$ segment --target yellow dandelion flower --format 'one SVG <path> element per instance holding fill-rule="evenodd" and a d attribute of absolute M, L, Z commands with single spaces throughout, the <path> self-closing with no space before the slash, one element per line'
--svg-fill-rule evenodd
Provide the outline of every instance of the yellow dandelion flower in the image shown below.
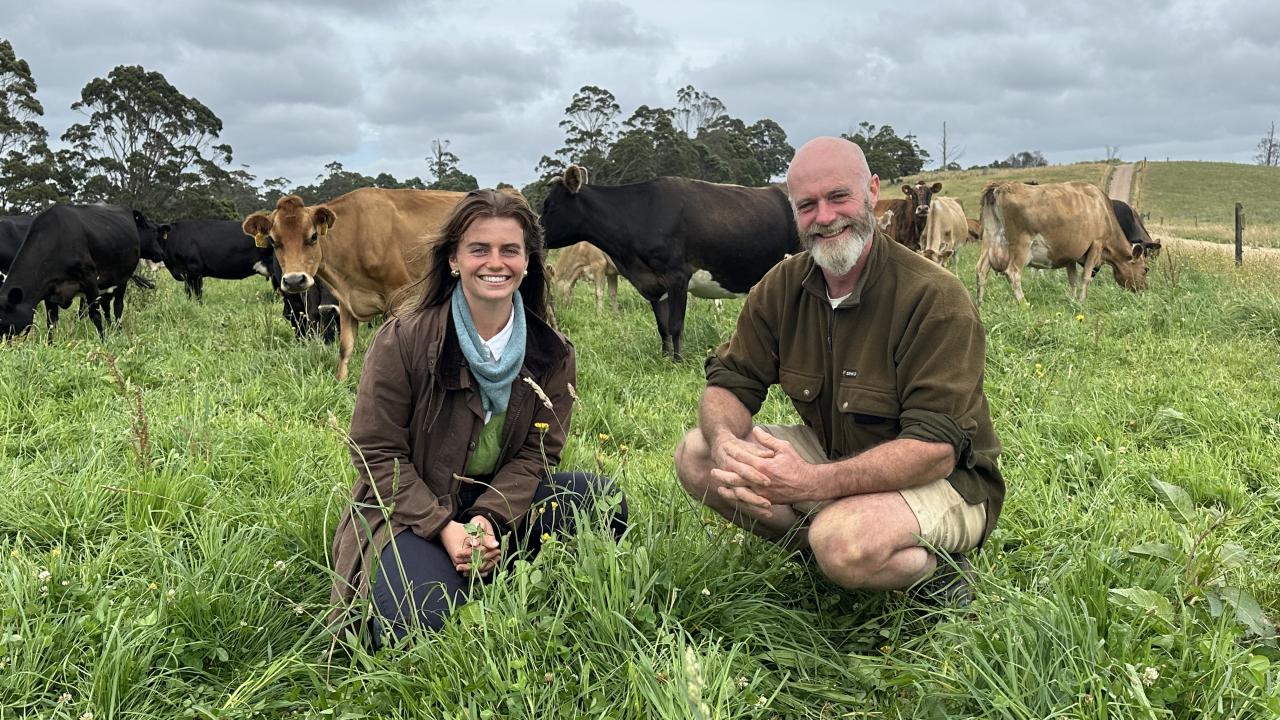
<path fill-rule="evenodd" d="M 620 451 L 624 453 L 628 452 L 629 448 L 626 444 L 620 444 L 619 447 Z"/>
<path fill-rule="evenodd" d="M 533 427 L 543 433 L 547 432 L 549 428 L 549 424 L 545 422 L 534 422 Z"/>
<path fill-rule="evenodd" d="M 549 542 L 552 538 L 552 536 L 548 533 L 544 532 L 541 536 L 542 543 L 543 542 Z"/>
<path fill-rule="evenodd" d="M 604 442 L 608 441 L 610 436 L 608 434 L 604 433 L 600 433 L 598 436 L 600 442 Z"/>
<path fill-rule="evenodd" d="M 550 506 L 553 510 L 558 508 L 558 503 L 555 501 L 550 501 Z"/>
<path fill-rule="evenodd" d="M 154 582 L 149 582 L 148 585 L 148 589 L 152 591 L 154 591 L 158 589 L 158 585 Z"/>
<path fill-rule="evenodd" d="M 1083 321 L 1086 317 L 1082 314 L 1077 314 L 1074 318 L 1078 321 Z"/>
<path fill-rule="evenodd" d="M 538 514 L 544 514 L 546 509 L 543 505 L 537 508 Z"/>
<path fill-rule="evenodd" d="M 51 557 L 58 557 L 61 555 L 61 551 L 60 547 L 54 547 L 51 551 Z"/>

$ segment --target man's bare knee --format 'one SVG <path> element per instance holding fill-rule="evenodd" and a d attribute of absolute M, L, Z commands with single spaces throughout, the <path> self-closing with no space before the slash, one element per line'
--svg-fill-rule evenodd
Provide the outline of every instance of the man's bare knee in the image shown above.
<path fill-rule="evenodd" d="M 820 513 L 814 520 L 808 531 L 808 542 L 821 571 L 833 581 L 845 587 L 861 587 L 864 581 L 875 573 L 881 560 L 870 539 L 860 532 L 858 519 L 851 513 Z"/>
<path fill-rule="evenodd" d="M 685 491 L 696 498 L 700 498 L 711 490 L 710 473 L 711 467 L 709 451 L 700 429 L 695 428 L 687 432 L 676 448 L 674 460 L 677 477 Z"/>

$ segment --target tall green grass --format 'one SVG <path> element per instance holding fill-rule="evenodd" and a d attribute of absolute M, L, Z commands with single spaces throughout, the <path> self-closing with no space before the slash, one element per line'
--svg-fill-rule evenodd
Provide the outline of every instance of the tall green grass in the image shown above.
<path fill-rule="evenodd" d="M 587 287 L 557 313 L 578 352 L 580 399 L 563 465 L 612 475 L 630 496 L 633 526 L 620 545 L 595 532 L 555 540 L 541 557 L 502 574 L 441 631 L 376 653 L 337 651 L 321 628 L 329 593 L 328 546 L 353 475 L 340 432 L 350 420 L 355 381 L 334 381 L 335 349 L 316 342 L 297 344 L 264 282 L 209 282 L 205 305 L 194 305 L 165 277 L 155 293 L 132 292 L 124 324 L 101 345 L 88 323 L 69 320 L 47 344 L 41 332 L 0 349 L 0 717 L 103 718 L 613 717 L 617 718 L 988 717 L 1029 718 L 1274 717 L 1279 711 L 1275 643 L 1241 622 L 1219 584 L 1249 592 L 1272 618 L 1280 616 L 1280 580 L 1275 571 L 1280 535 L 1280 388 L 1275 301 L 1268 276 L 1182 262 L 1173 271 L 1153 268 L 1147 293 L 1131 295 L 1100 274 L 1084 307 L 1069 303 L 1062 273 L 1028 273 L 1024 306 L 996 279 L 982 310 L 988 334 L 987 390 L 1003 449 L 1010 494 L 1000 526 L 975 562 L 980 574 L 978 601 L 963 611 L 920 609 L 901 595 L 842 592 L 805 564 L 705 513 L 679 491 L 670 465 L 673 446 L 694 420 L 703 377 L 698 356 L 728 335 L 741 302 L 691 301 L 682 366 L 662 358 L 649 306 L 624 282 L 621 313 L 597 315 Z M 1189 535 L 1198 557 L 1179 566 L 1159 557 L 1153 546 L 1179 547 Z M 775 391 L 762 412 L 768 422 L 794 422 L 794 414 Z M 1170 502 L 1151 478 L 1185 488 L 1187 508 Z M 976 248 L 961 248 L 963 279 L 971 287 Z M 371 333 L 362 328 L 357 359 Z"/>

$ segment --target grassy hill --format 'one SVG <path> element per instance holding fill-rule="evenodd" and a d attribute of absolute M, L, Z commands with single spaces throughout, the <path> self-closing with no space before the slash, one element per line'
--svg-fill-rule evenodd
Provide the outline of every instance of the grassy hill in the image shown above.
<path fill-rule="evenodd" d="M 901 196 L 900 185 L 922 181 L 930 183 L 942 182 L 942 195 L 957 198 L 961 203 L 967 216 L 975 219 L 979 217 L 981 192 L 990 183 L 1011 181 L 1049 183 L 1057 182 L 1080 181 L 1093 183 L 1105 190 L 1112 166 L 1101 161 L 1068 165 L 1056 165 L 1037 168 L 1011 169 L 981 169 L 961 171 L 934 171 L 904 178 L 892 186 L 881 185 L 881 198 L 895 198 Z"/>
<path fill-rule="evenodd" d="M 89 324 L 69 312 L 50 345 L 40 330 L 0 351 L 0 717 L 99 718 L 689 718 L 980 717 L 1027 718 L 1276 717 L 1280 712 L 1280 653 L 1261 612 L 1279 618 L 1280 384 L 1274 361 L 1280 318 L 1271 276 L 1260 268 L 1171 264 L 1161 259 L 1144 294 L 1125 293 L 1102 271 L 1084 308 L 1067 302 L 1062 272 L 1027 274 L 1027 305 L 1015 305 L 1005 282 L 994 280 L 982 312 L 988 333 L 986 384 L 1009 490 L 1004 514 L 987 547 L 975 556 L 980 596 L 966 611 L 920 609 L 897 593 L 850 593 L 829 585 L 815 569 L 730 526 L 683 496 L 672 471 L 672 447 L 694 421 L 704 374 L 698 356 L 730 333 L 741 301 L 691 303 L 684 341 L 690 361 L 676 366 L 660 356 L 650 308 L 627 283 L 620 288 L 621 312 L 597 315 L 587 286 L 557 316 L 578 350 L 579 397 L 562 467 L 601 471 L 630 494 L 632 528 L 620 546 L 591 533 L 558 539 L 536 562 L 505 571 L 441 631 L 371 655 L 358 649 L 326 659 L 329 543 L 354 475 L 344 439 L 369 328 L 362 328 L 350 381 L 334 381 L 335 348 L 295 342 L 265 281 L 209 281 L 203 306 L 190 302 L 167 276 L 151 294 L 132 290 L 123 325 L 102 345 Z M 762 422 L 797 422 L 795 413 L 776 391 L 763 409 Z M 972 287 L 976 247 L 961 248 L 961 277 Z"/>
<path fill-rule="evenodd" d="M 1180 237 L 1217 242 L 1234 243 L 1234 208 L 1236 202 L 1243 202 L 1246 222 L 1244 240 L 1245 244 L 1280 248 L 1280 168 L 1228 163 L 1175 161 L 1139 163 L 1135 179 L 1134 206 L 1150 214 L 1147 228 L 1157 235 L 1163 232 Z"/>

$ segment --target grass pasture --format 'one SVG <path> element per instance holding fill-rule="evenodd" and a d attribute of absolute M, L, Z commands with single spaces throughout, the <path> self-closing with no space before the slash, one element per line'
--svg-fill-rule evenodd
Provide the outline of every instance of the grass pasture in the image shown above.
<path fill-rule="evenodd" d="M 914 184 L 918 181 L 930 183 L 939 182 L 943 184 L 942 195 L 957 198 L 961 203 L 967 217 L 979 218 L 981 194 L 986 186 L 994 182 L 1027 182 L 1050 183 L 1074 181 L 1090 182 L 1105 190 L 1113 165 L 1102 162 L 1088 162 L 1069 165 L 1057 165 L 1035 168 L 1005 169 L 992 169 L 988 168 L 962 171 L 932 171 L 904 178 L 891 186 L 882 183 L 881 198 L 896 198 L 901 196 L 900 186 L 904 184 Z"/>
<path fill-rule="evenodd" d="M 1177 161 L 1138 163 L 1135 178 L 1135 207 L 1151 214 L 1146 223 L 1151 233 L 1222 243 L 1234 243 L 1234 206 L 1241 201 L 1245 210 L 1244 243 L 1261 247 L 1280 247 L 1280 168 L 1226 163 Z"/>
<path fill-rule="evenodd" d="M 71 312 L 49 346 L 40 331 L 0 351 L 0 717 L 81 718 L 684 718 L 1260 718 L 1280 715 L 1280 658 L 1269 619 L 1280 617 L 1280 372 L 1280 305 L 1263 270 L 1199 264 L 1167 253 L 1150 272 L 1150 290 L 1134 296 L 1100 273 L 1084 308 L 1067 302 L 1063 273 L 1026 273 L 1027 305 L 1015 305 L 1006 283 L 994 279 L 983 312 L 988 334 L 987 388 L 1011 492 L 999 528 L 976 560 L 980 597 L 966 610 L 925 611 L 899 595 L 840 592 L 809 567 L 701 511 L 679 493 L 670 465 L 673 445 L 695 419 L 702 364 L 662 359 L 649 307 L 623 282 L 621 315 L 597 315 L 587 285 L 557 314 L 578 351 L 580 401 L 563 467 L 598 469 L 615 478 L 631 498 L 632 530 L 619 546 L 593 533 L 557 540 L 537 561 L 504 573 L 440 632 L 378 653 L 335 653 L 321 626 L 330 587 L 325 557 L 353 473 L 342 440 L 369 331 L 363 328 L 350 381 L 334 381 L 335 348 L 296 343 L 265 283 L 209 281 L 204 306 L 191 304 L 166 276 L 152 294 L 131 290 L 125 322 L 104 344 Z M 686 330 L 686 354 L 694 359 L 728 335 L 741 302 L 694 301 Z M 781 396 L 770 395 L 765 420 L 794 421 Z M 961 247 L 962 278 L 971 289 L 977 248 Z"/>

